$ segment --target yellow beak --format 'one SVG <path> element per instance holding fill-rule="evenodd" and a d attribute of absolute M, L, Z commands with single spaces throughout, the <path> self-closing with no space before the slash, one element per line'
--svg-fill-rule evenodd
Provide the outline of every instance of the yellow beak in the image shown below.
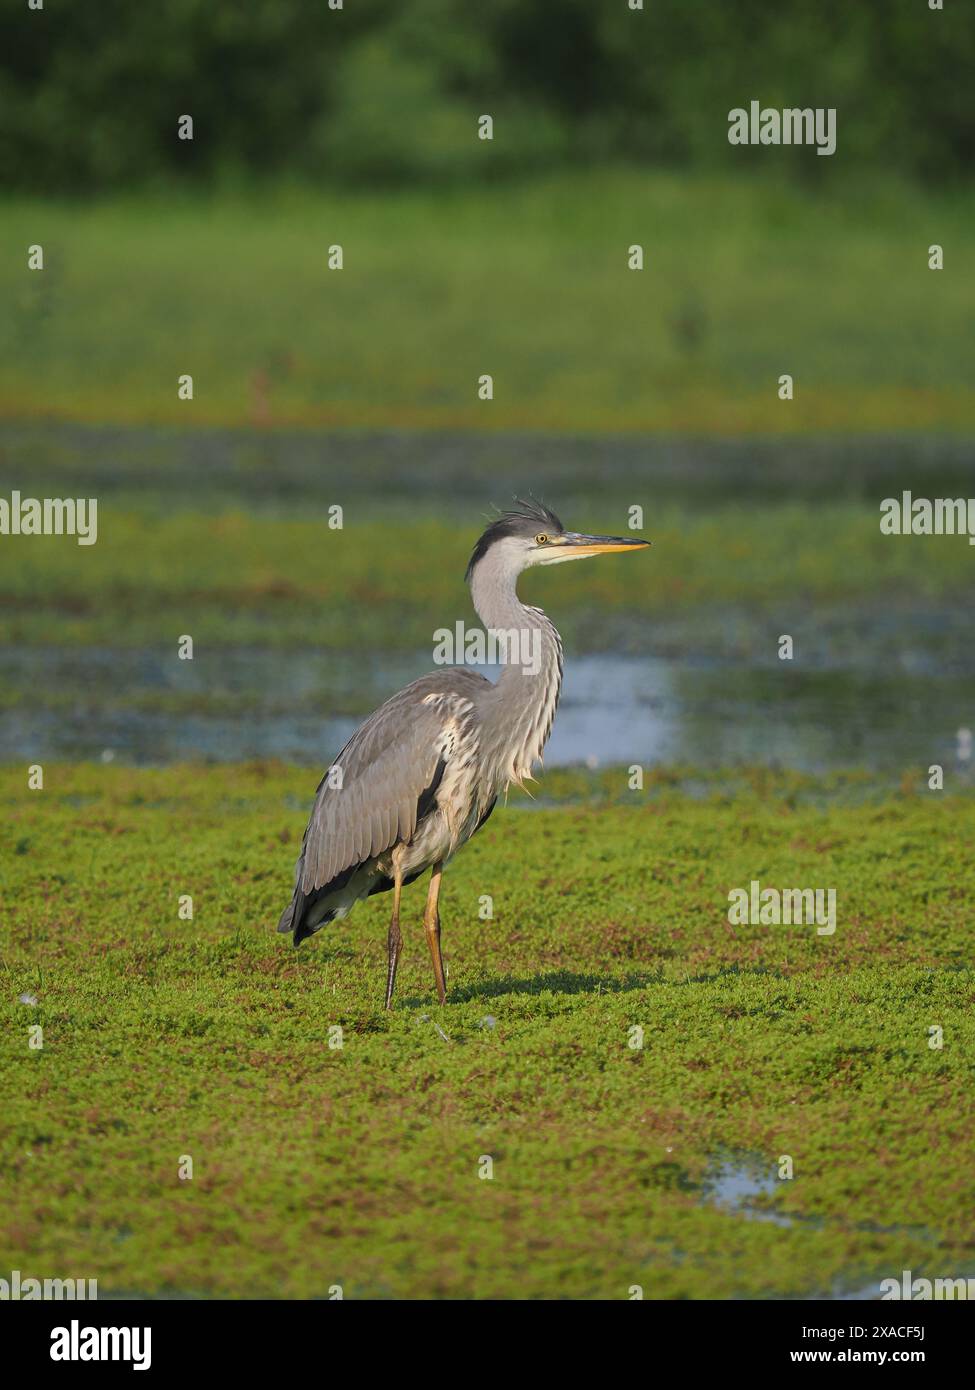
<path fill-rule="evenodd" d="M 639 538 L 630 538 L 589 535 L 568 532 L 559 538 L 556 544 L 571 549 L 574 556 L 580 557 L 636 550 L 649 547 L 652 542 Z"/>

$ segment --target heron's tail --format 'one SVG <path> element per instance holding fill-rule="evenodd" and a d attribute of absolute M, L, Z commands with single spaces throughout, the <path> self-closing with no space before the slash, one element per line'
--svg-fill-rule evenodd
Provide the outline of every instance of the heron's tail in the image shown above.
<path fill-rule="evenodd" d="M 297 902 L 298 902 L 298 895 L 296 894 L 282 914 L 277 927 L 277 932 L 282 933 L 286 933 L 292 930 Z"/>
<path fill-rule="evenodd" d="M 317 913 L 309 912 L 309 896 L 297 891 L 280 919 L 277 928 L 278 933 L 293 932 L 293 943 L 296 948 L 303 940 L 312 935 L 333 920 L 336 914 L 334 909 Z"/>

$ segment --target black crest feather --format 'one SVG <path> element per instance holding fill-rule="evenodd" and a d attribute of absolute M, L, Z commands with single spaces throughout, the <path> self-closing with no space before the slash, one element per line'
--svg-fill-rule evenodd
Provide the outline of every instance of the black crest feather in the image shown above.
<path fill-rule="evenodd" d="M 474 547 L 466 572 L 466 580 L 470 580 L 473 569 L 495 542 L 510 536 L 529 536 L 541 531 L 551 534 L 560 534 L 565 530 L 560 520 L 554 512 L 535 498 L 526 499 L 514 498 L 515 506 L 488 524 Z"/>

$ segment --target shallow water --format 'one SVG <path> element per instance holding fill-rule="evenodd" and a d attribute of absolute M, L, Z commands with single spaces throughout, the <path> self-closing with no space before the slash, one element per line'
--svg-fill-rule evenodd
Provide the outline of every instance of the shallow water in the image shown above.
<path fill-rule="evenodd" d="M 821 1229 L 830 1223 L 821 1216 L 795 1216 L 755 1205 L 756 1199 L 772 1197 L 780 1185 L 776 1172 L 753 1157 L 728 1156 L 718 1163 L 704 1183 L 702 1197 L 705 1204 L 723 1212 L 751 1221 L 764 1222 L 787 1228 Z M 900 1279 L 901 1269 L 893 1270 L 866 1283 L 838 1281 L 828 1294 L 810 1292 L 808 1298 L 844 1301 L 878 1301 L 883 1297 L 882 1279 L 893 1277 Z M 894 1235 L 903 1234 L 936 1246 L 939 1240 L 937 1233 L 922 1227 L 878 1226 L 872 1222 L 855 1223 L 857 1229 Z M 965 1277 L 959 1271 L 951 1275 L 940 1273 L 938 1277 Z"/>
<path fill-rule="evenodd" d="M 744 610 L 684 615 L 627 633 L 629 655 L 567 653 L 563 697 L 546 757 L 547 766 L 684 763 L 704 768 L 759 764 L 816 772 L 849 767 L 889 773 L 941 763 L 952 776 L 972 779 L 973 754 L 960 730 L 975 729 L 975 655 L 967 612 L 928 604 L 897 608 L 875 604 L 770 616 Z M 272 756 L 320 767 L 330 760 L 362 718 L 399 687 L 433 667 L 430 652 L 386 653 L 213 648 L 186 662 L 152 649 L 21 647 L 0 654 L 0 760 L 117 759 L 144 765 L 190 759 L 233 760 Z M 796 659 L 779 661 L 776 640 L 784 630 L 796 635 Z"/>
<path fill-rule="evenodd" d="M 704 1198 L 706 1204 L 728 1214 L 741 1216 L 745 1220 L 769 1223 L 781 1227 L 792 1228 L 799 1224 L 822 1227 L 822 1220 L 801 1222 L 790 1215 L 754 1206 L 754 1199 L 773 1196 L 780 1182 L 773 1171 L 760 1169 L 753 1161 L 728 1158 L 721 1162 L 705 1183 Z M 879 1299 L 882 1292 L 879 1279 L 851 1289 L 838 1282 L 828 1295 L 809 1293 L 807 1298 L 843 1301 L 870 1301 Z"/>
<path fill-rule="evenodd" d="M 452 511 L 469 523 L 471 514 L 520 492 L 559 499 L 559 507 L 582 516 L 593 500 L 634 501 L 647 489 L 657 505 L 668 499 L 710 507 L 720 502 L 859 498 L 875 502 L 909 487 L 920 497 L 967 495 L 973 470 L 970 440 L 945 435 L 732 437 L 726 438 L 627 435 L 561 436 L 533 431 L 403 431 L 203 429 L 81 425 L 45 420 L 19 423 L 0 422 L 0 488 L 20 487 L 28 476 L 37 495 L 59 495 L 70 479 L 103 502 L 171 512 L 174 497 L 191 498 L 195 510 L 220 510 L 227 506 L 278 514 L 324 515 L 339 483 L 342 495 L 378 513 L 402 517 L 404 508 L 439 515 Z"/>
<path fill-rule="evenodd" d="M 761 1171 L 745 1162 L 729 1159 L 720 1164 L 705 1184 L 705 1199 L 709 1205 L 729 1213 L 742 1215 L 747 1219 L 765 1222 L 791 1228 L 796 1222 L 788 1215 L 752 1206 L 755 1198 L 773 1196 L 779 1183 L 774 1173 Z"/>

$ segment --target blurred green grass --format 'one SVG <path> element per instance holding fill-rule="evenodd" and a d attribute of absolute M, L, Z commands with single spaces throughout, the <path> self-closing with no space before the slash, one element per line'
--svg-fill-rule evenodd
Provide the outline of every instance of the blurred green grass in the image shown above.
<path fill-rule="evenodd" d="M 367 517 L 348 521 L 343 530 L 330 530 L 324 519 L 292 520 L 233 512 L 210 516 L 186 512 L 154 517 L 102 507 L 97 545 L 88 548 L 58 537 L 7 537 L 0 555 L 0 636 L 5 642 L 127 645 L 173 643 L 182 632 L 209 643 L 360 648 L 368 644 L 413 650 L 430 646 L 434 629 L 474 617 L 462 576 L 479 528 L 405 513 L 397 524 Z M 654 511 L 643 528 L 655 546 L 640 556 L 612 557 L 525 574 L 519 586 L 523 598 L 549 610 L 566 638 L 581 650 L 621 645 L 644 621 L 681 609 L 880 597 L 964 598 L 971 584 L 971 551 L 963 537 L 882 537 L 876 509 L 845 502 L 815 506 L 785 503 L 717 506 L 702 513 L 672 504 Z M 606 532 L 625 531 L 626 513 L 597 507 L 576 521 Z"/>
<path fill-rule="evenodd" d="M 975 303 L 973 194 L 941 195 L 885 180 L 810 190 L 759 179 L 629 171 L 566 174 L 520 184 L 430 192 L 328 193 L 284 188 L 257 196 L 135 196 L 81 203 L 9 199 L 0 208 L 0 294 L 8 308 L 0 328 L 0 416 L 146 423 L 562 429 L 568 431 L 674 430 L 724 434 L 824 430 L 971 429 L 975 416 L 967 363 Z M 786 371 L 796 380 L 796 400 L 779 402 L 776 381 Z M 482 372 L 494 375 L 495 400 L 479 402 L 475 387 Z M 927 269 L 927 247 L 945 245 L 946 270 Z M 177 401 L 177 377 L 194 375 L 195 400 Z M 27 246 L 44 245 L 45 270 L 27 270 Z M 627 247 L 645 247 L 646 269 L 626 269 Z M 327 270 L 328 247 L 343 245 L 345 269 Z"/>

